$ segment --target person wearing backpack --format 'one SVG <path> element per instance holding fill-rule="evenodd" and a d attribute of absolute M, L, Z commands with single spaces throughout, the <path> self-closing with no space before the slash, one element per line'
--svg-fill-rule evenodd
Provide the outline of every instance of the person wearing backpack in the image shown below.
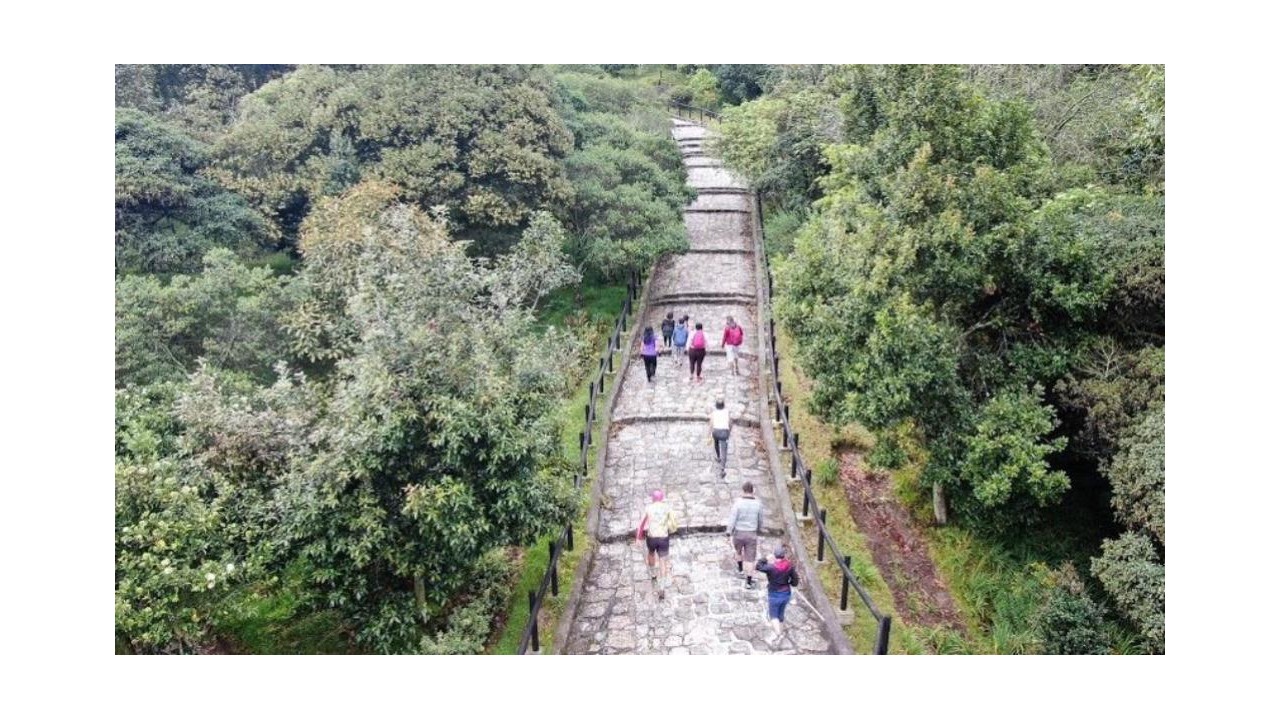
<path fill-rule="evenodd" d="M 726 325 L 722 339 L 722 346 L 726 351 L 726 355 L 727 365 L 731 364 L 735 375 L 738 375 L 738 354 L 739 348 L 743 341 L 744 333 L 742 327 L 736 323 L 732 317 L 728 316 L 726 319 Z"/>
<path fill-rule="evenodd" d="M 745 574 L 745 589 L 754 589 L 753 566 L 752 561 L 756 558 L 758 534 L 763 531 L 763 509 L 760 500 L 755 497 L 753 484 L 749 481 L 742 484 L 742 496 L 734 501 L 726 523 L 726 532 L 736 557 L 738 575 L 741 579 Z M 748 566 L 744 574 L 744 559 Z"/>
<path fill-rule="evenodd" d="M 689 335 L 688 316 L 682 316 L 674 328 L 672 338 L 674 347 L 673 358 L 676 363 L 682 362 L 681 358 L 686 353 L 685 348 L 687 344 Z"/>
<path fill-rule="evenodd" d="M 666 316 L 662 321 L 661 326 L 661 331 L 663 339 L 663 348 L 670 349 L 672 345 L 673 333 L 676 325 L 673 312 L 668 312 Z"/>
<path fill-rule="evenodd" d="M 652 327 L 646 327 L 643 334 L 641 353 L 648 382 L 652 383 L 656 372 L 658 352 L 656 338 L 654 333 Z"/>
<path fill-rule="evenodd" d="M 662 490 L 654 490 L 651 495 L 652 502 L 647 505 L 638 527 L 634 542 L 638 543 L 642 537 L 645 538 L 647 552 L 646 561 L 652 583 L 657 586 L 657 594 L 659 601 L 665 598 L 665 585 L 670 575 L 669 559 L 668 561 L 670 535 L 678 529 L 678 521 L 672 508 L 664 502 L 664 494 Z"/>
<path fill-rule="evenodd" d="M 694 382 L 696 373 L 696 382 L 702 382 L 701 374 L 703 362 L 706 355 L 707 341 L 702 323 L 696 323 L 694 332 L 690 338 L 688 355 L 690 359 L 690 382 Z"/>
<path fill-rule="evenodd" d="M 773 627 L 773 636 L 768 640 L 772 645 L 781 637 L 786 606 L 791 598 L 791 588 L 799 586 L 799 579 L 795 569 L 786 558 L 785 547 L 779 546 L 774 550 L 774 559 L 772 563 L 763 557 L 756 562 L 756 570 L 765 574 L 768 579 L 767 587 L 768 593 L 768 616 Z"/>

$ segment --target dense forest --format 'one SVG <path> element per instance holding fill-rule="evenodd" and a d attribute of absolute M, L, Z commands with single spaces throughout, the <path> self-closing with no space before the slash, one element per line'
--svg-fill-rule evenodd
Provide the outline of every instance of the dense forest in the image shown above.
<path fill-rule="evenodd" d="M 559 405 L 582 373 L 591 329 L 563 314 L 552 323 L 538 314 L 549 297 L 596 287 L 685 244 L 680 211 L 691 197 L 661 102 L 645 84 L 610 77 L 598 67 L 121 65 L 116 70 L 116 632 L 119 648 L 137 653 L 251 649 L 262 616 L 286 616 L 290 633 L 325 638 L 296 645 L 274 639 L 264 647 L 343 652 L 480 652 L 486 646 L 494 616 L 508 606 L 512 569 L 506 553 L 564 522 L 581 503 L 558 443 Z"/>
<path fill-rule="evenodd" d="M 1048 537 L 1084 545 L 1093 558 L 1049 568 L 1047 588 L 1028 623 L 1037 642 L 1026 649 L 1071 653 L 1106 652 L 1121 644 L 1149 652 L 1164 652 L 1164 77 L 1161 66 L 785 66 L 768 69 L 748 100 L 724 110 L 720 152 L 767 197 L 768 239 L 778 273 L 777 315 L 796 341 L 803 368 L 816 382 L 809 406 L 832 426 L 860 425 L 875 432 L 872 466 L 911 470 L 899 492 L 910 502 L 929 507 L 935 522 L 965 527 L 1000 547 L 1024 546 Z M 1104 618 L 1121 620 L 1120 633 L 1104 633 Z"/>
<path fill-rule="evenodd" d="M 596 335 L 587 307 L 593 291 L 686 246 L 681 211 L 693 196 L 668 125 L 668 99 L 720 111 L 718 154 L 763 194 L 779 324 L 795 339 L 801 367 L 814 383 L 808 405 L 826 424 L 870 430 L 868 463 L 897 474 L 901 499 L 941 525 L 1045 566 L 1020 627 L 1035 640 L 1018 650 L 1064 653 L 1164 652 L 1164 67 L 1124 65 L 982 66 L 601 65 L 597 66 L 116 65 L 116 594 L 116 645 L 125 652 L 485 652 L 512 597 L 514 556 L 583 507 L 560 445 L 564 404 L 583 377 Z"/>

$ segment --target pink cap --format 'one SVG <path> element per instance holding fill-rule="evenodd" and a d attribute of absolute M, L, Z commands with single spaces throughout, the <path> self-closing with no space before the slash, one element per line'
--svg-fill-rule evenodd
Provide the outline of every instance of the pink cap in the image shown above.
<path fill-rule="evenodd" d="M 652 493 L 652 499 L 655 501 L 662 501 L 664 498 L 664 494 L 662 490 L 654 490 Z"/>

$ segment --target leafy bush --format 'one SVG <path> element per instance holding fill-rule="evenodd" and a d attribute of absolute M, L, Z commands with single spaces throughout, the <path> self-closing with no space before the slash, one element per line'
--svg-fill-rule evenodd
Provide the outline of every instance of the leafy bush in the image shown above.
<path fill-rule="evenodd" d="M 1036 635 L 1047 654 L 1105 654 L 1109 652 L 1109 643 L 1104 622 L 1104 611 L 1088 594 L 1073 565 L 1067 564 L 1052 575 L 1053 584 L 1044 603 L 1035 617 L 1034 624 Z"/>
<path fill-rule="evenodd" d="M 1165 541 L 1165 467 L 1164 407 L 1159 404 L 1140 419 L 1137 424 L 1121 437 L 1117 454 L 1110 464 L 1107 473 L 1112 485 L 1112 504 L 1119 519 L 1129 527 L 1148 531 L 1163 545 Z"/>
<path fill-rule="evenodd" d="M 1144 533 L 1126 532 L 1116 539 L 1106 540 L 1102 543 L 1102 556 L 1092 559 L 1091 572 L 1101 583 L 1119 612 L 1137 628 L 1143 637 L 1148 652 L 1163 653 L 1165 645 L 1165 584 L 1164 567 L 1151 540 Z"/>
<path fill-rule="evenodd" d="M 425 654 L 480 654 L 484 649 L 493 627 L 493 618 L 504 608 L 511 581 L 511 568 L 499 550 L 489 553 L 476 567 L 467 584 L 466 599 L 448 615 L 445 628 L 423 638 L 419 649 Z"/>
<path fill-rule="evenodd" d="M 1002 393 L 982 407 L 973 431 L 967 437 L 959 478 L 968 485 L 973 498 L 984 511 L 1012 506 L 1029 512 L 1003 513 L 999 517 L 1029 519 L 1035 516 L 1028 511 L 1055 503 L 1069 487 L 1070 481 L 1062 471 L 1050 469 L 1046 456 L 1062 449 L 1066 442 L 1065 438 L 1042 441 L 1056 426 L 1052 408 L 1041 403 L 1038 389 L 1032 393 L 1014 391 Z M 974 511 L 978 517 L 992 517 L 990 512 Z"/>
<path fill-rule="evenodd" d="M 764 223 L 765 251 L 770 258 L 784 257 L 793 251 L 795 237 L 806 220 L 807 216 L 804 212 L 792 210 L 778 210 L 776 211 L 766 211 Z"/>

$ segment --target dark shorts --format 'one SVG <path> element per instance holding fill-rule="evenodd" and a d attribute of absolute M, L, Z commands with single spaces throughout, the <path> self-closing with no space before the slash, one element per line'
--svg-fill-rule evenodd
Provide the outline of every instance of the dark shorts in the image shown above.
<path fill-rule="evenodd" d="M 732 538 L 733 546 L 736 551 L 740 551 L 745 562 L 754 564 L 757 552 L 757 534 L 753 532 L 734 532 Z"/>
<path fill-rule="evenodd" d="M 661 557 L 667 557 L 669 554 L 669 537 L 650 537 L 646 536 L 646 547 L 651 554 L 655 552 Z"/>
<path fill-rule="evenodd" d="M 778 592 L 771 590 L 768 593 L 768 610 L 770 618 L 784 621 L 785 617 L 785 609 L 791 598 L 791 591 Z"/>

